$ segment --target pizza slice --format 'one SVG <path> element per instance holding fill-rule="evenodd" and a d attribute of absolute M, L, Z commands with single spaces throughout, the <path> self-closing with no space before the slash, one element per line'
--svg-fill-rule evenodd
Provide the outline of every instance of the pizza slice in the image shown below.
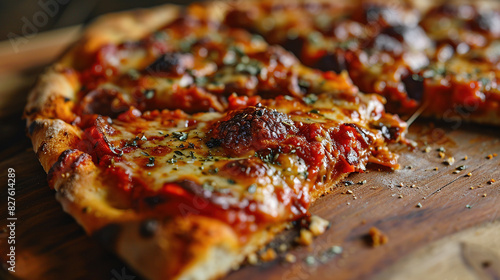
<path fill-rule="evenodd" d="M 406 126 L 398 117 L 385 113 L 383 99 L 377 95 L 361 94 L 346 75 L 319 71 L 301 65 L 295 57 L 279 47 L 272 46 L 243 30 L 230 28 L 211 18 L 202 6 L 194 5 L 184 12 L 168 6 L 155 9 L 107 16 L 94 23 L 81 40 L 42 76 L 30 96 L 25 113 L 30 138 L 42 165 L 48 173 L 48 180 L 64 210 L 71 214 L 89 235 L 94 235 L 147 279 L 211 279 L 222 276 L 243 262 L 246 257 L 268 242 L 289 223 L 308 216 L 309 205 L 352 172 L 362 172 L 369 163 L 397 170 L 397 156 L 388 150 L 387 143 L 403 141 Z"/>
<path fill-rule="evenodd" d="M 229 2 L 225 9 L 225 21 L 228 25 L 241 27 L 261 35 L 271 42 L 283 46 L 298 56 L 302 63 L 327 71 L 332 70 L 338 73 L 346 70 L 354 83 L 361 91 L 377 93 L 388 99 L 387 111 L 409 116 L 420 109 L 424 116 L 433 116 L 444 119 L 458 119 L 489 124 L 500 124 L 498 105 L 499 95 L 498 80 L 500 76 L 497 23 L 500 19 L 500 5 L 494 1 L 478 1 L 466 5 L 461 1 L 434 2 L 428 1 L 380 1 L 376 0 L 354 1 L 276 1 Z"/>

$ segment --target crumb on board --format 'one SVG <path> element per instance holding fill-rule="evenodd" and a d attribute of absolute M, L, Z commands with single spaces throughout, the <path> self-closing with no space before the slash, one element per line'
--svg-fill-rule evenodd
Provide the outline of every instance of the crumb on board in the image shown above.
<path fill-rule="evenodd" d="M 472 190 L 475 188 L 472 186 L 469 188 Z"/>
<path fill-rule="evenodd" d="M 461 165 L 457 167 L 456 170 L 462 171 L 463 170 L 467 169 L 467 166 L 465 165 Z"/>
<path fill-rule="evenodd" d="M 289 263 L 295 263 L 296 261 L 296 256 L 290 253 L 287 253 L 285 256 L 285 261 Z"/>
<path fill-rule="evenodd" d="M 439 168 L 438 167 L 434 167 L 433 169 L 434 171 L 438 171 Z"/>
<path fill-rule="evenodd" d="M 471 177 L 472 175 L 472 173 L 470 172 L 466 174 L 465 177 Z"/>
<path fill-rule="evenodd" d="M 318 236 L 324 233 L 329 226 L 330 226 L 330 222 L 318 216 L 314 215 L 310 218 L 311 224 L 310 222 L 309 230 L 313 235 L 314 236 Z"/>
<path fill-rule="evenodd" d="M 445 156 L 445 153 L 443 152 L 439 152 L 438 155 L 442 160 Z"/>
<path fill-rule="evenodd" d="M 260 259 L 265 262 L 271 261 L 275 259 L 276 259 L 277 255 L 276 251 L 272 248 L 268 248 L 268 249 L 261 253 L 260 254 Z"/>
<path fill-rule="evenodd" d="M 466 156 L 464 156 L 463 160 L 467 160 L 468 158 L 467 154 Z"/>
<path fill-rule="evenodd" d="M 494 157 L 492 156 L 494 155 L 490 154 L 486 156 L 486 159 L 491 159 Z"/>
<path fill-rule="evenodd" d="M 487 195 L 485 192 L 482 196 L 482 197 L 486 197 Z"/>
<path fill-rule="evenodd" d="M 449 165 L 453 165 L 453 164 L 455 161 L 454 157 L 448 157 L 447 159 L 443 161 L 444 164 Z"/>
<path fill-rule="evenodd" d="M 496 182 L 495 179 L 490 179 L 487 183 L 491 185 L 492 184 Z"/>
<path fill-rule="evenodd" d="M 415 206 L 418 208 L 422 208 L 423 207 L 421 203 L 419 203 Z"/>
<path fill-rule="evenodd" d="M 371 239 L 371 245 L 374 247 L 378 247 L 376 246 L 382 245 L 388 242 L 388 237 L 376 227 L 372 227 L 369 231 L 369 235 Z"/>
<path fill-rule="evenodd" d="M 422 151 L 425 153 L 429 153 L 431 151 L 431 147 L 430 146 L 426 146 L 424 150 Z"/>
<path fill-rule="evenodd" d="M 309 245 L 312 243 L 313 239 L 313 235 L 311 231 L 307 229 L 302 229 L 301 228 L 299 237 L 296 238 L 296 242 L 302 245 Z"/>

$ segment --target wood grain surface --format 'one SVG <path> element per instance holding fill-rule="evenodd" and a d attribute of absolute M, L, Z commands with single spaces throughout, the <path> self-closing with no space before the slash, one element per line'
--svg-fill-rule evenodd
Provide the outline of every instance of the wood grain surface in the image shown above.
<path fill-rule="evenodd" d="M 400 162 L 402 169 L 394 172 L 373 170 L 351 176 L 312 206 L 311 212 L 330 221 L 332 225 L 325 234 L 316 238 L 311 246 L 299 246 L 293 242 L 298 233 L 296 229 L 288 230 L 276 238 L 270 245 L 279 252 L 276 260 L 254 266 L 246 265 L 228 275 L 227 280 L 260 279 L 480 279 L 500 279 L 500 156 L 487 159 L 487 155 L 500 154 L 500 132 L 498 128 L 466 124 L 457 119 L 433 124 L 432 120 L 419 120 L 410 126 L 409 137 L 419 145 L 415 148 L 399 145 L 392 147 L 401 154 Z M 46 177 L 24 133 L 24 125 L 21 115 L 28 91 L 43 67 L 30 68 L 29 61 L 19 61 L 26 69 L 15 73 L 4 71 L 0 79 L 0 168 L 1 195 L 0 222 L 0 242 L 2 265 L 0 278 L 13 279 L 141 279 L 138 275 L 91 238 L 87 237 L 73 219 L 62 211 L 46 181 Z M 7 168 L 16 169 L 16 273 L 6 271 L 7 237 Z M 389 242 L 377 247 L 371 246 L 367 233 L 374 226 L 388 236 Z M 437 149 L 443 147 L 446 157 L 454 157 L 455 161 L 452 166 L 444 165 Z M 294 264 L 283 261 L 286 253 L 292 253 L 297 260 Z M 288 252 L 281 252 L 282 244 L 286 244 Z M 52 60 L 55 54 L 51 52 L 45 60 Z M 458 166 L 466 169 L 454 174 Z M 429 145 L 430 153 L 422 152 Z M 487 184 L 490 179 L 497 180 L 492 184 Z M 464 176 L 470 172 L 472 176 Z"/>

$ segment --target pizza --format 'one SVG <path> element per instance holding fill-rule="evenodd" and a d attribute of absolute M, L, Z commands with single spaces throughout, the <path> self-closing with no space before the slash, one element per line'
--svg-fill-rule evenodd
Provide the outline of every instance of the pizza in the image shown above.
<path fill-rule="evenodd" d="M 498 123 L 497 94 L 498 56 L 494 56 L 496 24 L 473 24 L 483 16 L 495 23 L 497 13 L 487 14 L 481 7 L 447 5 L 428 7 L 412 6 L 410 2 L 350 1 L 277 1 L 209 2 L 181 8 L 169 5 L 149 9 L 107 15 L 95 21 L 68 51 L 42 75 L 30 95 L 25 111 L 28 135 L 60 203 L 90 235 L 94 236 L 147 279 L 211 279 L 222 277 L 271 240 L 291 222 L 308 219 L 310 204 L 328 192 L 352 172 L 363 172 L 369 164 L 391 170 L 398 169 L 397 155 L 388 148 L 390 143 L 405 143 L 406 124 L 395 113 L 408 115 L 420 110 L 426 116 L 448 117 L 442 113 L 449 109 L 452 115 L 460 114 L 468 120 L 493 124 Z M 446 33 L 435 28 L 439 22 L 448 20 L 456 32 Z M 478 71 L 465 76 L 470 66 Z M 459 18 L 454 14 L 466 7 Z"/>
<path fill-rule="evenodd" d="M 416 112 L 447 120 L 462 120 L 495 125 L 500 124 L 499 106 L 500 96 L 498 82 L 500 78 L 499 28 L 500 20 L 500 4 L 496 1 L 323 1 L 288 1 L 276 0 L 251 2 L 240 1 L 228 5 L 225 20 L 228 25 L 240 27 L 263 36 L 271 43 L 281 45 L 292 52 L 306 65 L 326 71 L 348 72 L 355 85 L 363 92 L 380 94 L 387 99 L 387 111 L 409 117 Z"/>
<path fill-rule="evenodd" d="M 398 169 L 396 155 L 388 150 L 386 144 L 404 139 L 405 124 L 396 116 L 385 113 L 383 99 L 376 95 L 360 94 L 347 75 L 307 68 L 281 47 L 268 45 L 261 37 L 219 24 L 201 13 L 199 7 L 194 6 L 181 13 L 171 7 L 107 16 L 90 27 L 84 37 L 41 77 L 30 97 L 25 113 L 34 149 L 48 175 L 48 181 L 63 206 L 89 234 L 100 239 L 141 274 L 150 279 L 208 279 L 223 275 L 269 241 L 290 222 L 309 216 L 308 206 L 351 172 L 363 171 L 368 163 Z M 135 25 L 145 29 L 129 31 Z"/>

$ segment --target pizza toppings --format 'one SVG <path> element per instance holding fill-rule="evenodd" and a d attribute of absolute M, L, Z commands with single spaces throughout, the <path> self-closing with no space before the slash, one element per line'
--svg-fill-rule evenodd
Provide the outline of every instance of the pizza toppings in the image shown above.
<path fill-rule="evenodd" d="M 275 110 L 274 111 L 258 105 L 255 107 L 248 107 L 244 109 L 233 112 L 229 115 L 227 120 L 219 121 L 210 133 L 210 140 L 206 143 L 209 148 L 223 147 L 231 154 L 236 156 L 247 153 L 249 151 L 256 151 L 275 148 L 279 142 L 284 140 L 292 132 L 296 132 L 297 128 L 294 125 L 292 120 L 282 113 Z"/>

